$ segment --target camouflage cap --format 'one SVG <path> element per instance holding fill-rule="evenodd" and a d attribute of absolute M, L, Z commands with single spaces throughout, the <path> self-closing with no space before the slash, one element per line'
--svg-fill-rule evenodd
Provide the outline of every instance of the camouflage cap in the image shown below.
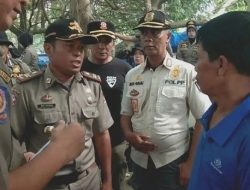
<path fill-rule="evenodd" d="M 45 32 L 45 42 L 49 42 L 53 40 L 60 40 L 65 41 L 77 39 L 82 39 L 82 42 L 85 44 L 94 44 L 98 42 L 97 38 L 95 36 L 91 35 L 87 35 L 83 34 L 82 28 L 80 26 L 74 19 L 59 19 L 49 25 Z"/>
<path fill-rule="evenodd" d="M 87 27 L 87 33 L 93 35 L 97 37 L 102 36 L 108 36 L 114 39 L 115 39 L 115 29 L 114 25 L 110 22 L 102 21 L 92 21 L 94 22 L 90 22 Z"/>
<path fill-rule="evenodd" d="M 156 10 L 152 10 L 148 12 L 140 19 L 138 26 L 133 29 L 147 28 L 164 29 L 169 29 L 170 27 L 170 23 L 166 20 L 166 16 L 162 11 Z"/>

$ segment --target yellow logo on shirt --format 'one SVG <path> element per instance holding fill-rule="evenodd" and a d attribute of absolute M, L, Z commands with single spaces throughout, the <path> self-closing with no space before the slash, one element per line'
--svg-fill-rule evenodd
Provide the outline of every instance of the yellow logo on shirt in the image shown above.
<path fill-rule="evenodd" d="M 175 66 L 171 71 L 170 76 L 172 77 L 170 78 L 177 79 L 180 75 L 180 71 L 181 73 L 179 66 Z"/>

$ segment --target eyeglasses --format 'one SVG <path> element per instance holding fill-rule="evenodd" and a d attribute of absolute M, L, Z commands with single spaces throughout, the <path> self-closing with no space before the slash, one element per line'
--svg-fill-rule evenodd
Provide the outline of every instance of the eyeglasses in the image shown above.
<path fill-rule="evenodd" d="M 100 43 L 107 44 L 111 43 L 113 39 L 111 37 L 107 36 L 98 36 L 100 37 L 96 37 L 98 38 L 98 42 Z"/>
<path fill-rule="evenodd" d="M 161 35 L 163 30 L 161 29 L 154 29 L 148 28 L 146 29 L 142 29 L 140 30 L 142 38 L 143 37 L 144 37 L 150 34 L 153 38 L 159 38 Z"/>

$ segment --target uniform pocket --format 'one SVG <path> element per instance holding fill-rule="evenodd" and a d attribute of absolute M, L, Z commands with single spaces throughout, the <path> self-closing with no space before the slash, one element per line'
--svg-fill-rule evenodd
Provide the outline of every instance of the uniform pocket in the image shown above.
<path fill-rule="evenodd" d="M 56 123 L 58 121 L 62 119 L 62 115 L 61 112 L 55 111 L 51 111 L 51 110 L 49 111 L 38 111 L 34 113 L 34 120 L 37 124 L 41 125 L 45 124 L 44 125 L 52 124 L 51 125 Z"/>
<path fill-rule="evenodd" d="M 82 108 L 82 112 L 85 119 L 97 118 L 99 116 L 99 112 L 96 107 L 84 107 L 86 108 Z"/>
<path fill-rule="evenodd" d="M 179 113 L 183 111 L 186 106 L 186 88 L 182 86 L 164 86 L 161 91 L 157 102 L 157 108 L 158 112 L 162 114 L 167 113 Z"/>

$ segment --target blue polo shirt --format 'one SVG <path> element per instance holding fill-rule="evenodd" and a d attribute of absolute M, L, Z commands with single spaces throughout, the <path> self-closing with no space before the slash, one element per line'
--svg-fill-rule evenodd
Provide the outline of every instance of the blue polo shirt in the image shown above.
<path fill-rule="evenodd" d="M 209 129 L 209 123 L 213 114 L 216 109 L 216 104 L 213 104 L 203 116 L 200 121 L 204 128 L 200 140 L 200 142 L 197 148 L 196 156 L 189 185 L 188 190 L 250 190 L 250 96 L 249 96 L 230 113 L 220 121 L 213 128 Z"/>

